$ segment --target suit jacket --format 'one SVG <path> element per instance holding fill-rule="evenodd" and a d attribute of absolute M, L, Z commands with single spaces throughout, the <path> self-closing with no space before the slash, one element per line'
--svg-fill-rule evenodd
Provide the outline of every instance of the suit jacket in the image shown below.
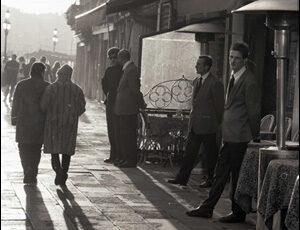
<path fill-rule="evenodd" d="M 141 84 L 140 83 L 140 77 L 138 69 L 134 64 L 135 63 L 130 63 L 123 72 L 117 91 L 117 94 L 115 104 L 115 113 L 118 115 L 131 115 L 136 114 L 139 112 L 139 108 L 143 108 L 145 103 L 141 92 L 140 89 Z"/>
<path fill-rule="evenodd" d="M 240 77 L 234 85 L 229 96 L 228 97 L 224 109 L 224 113 L 222 125 L 222 129 L 223 141 L 228 142 L 233 142 L 237 143 L 242 142 L 247 142 L 257 137 L 258 137 L 260 128 L 260 108 L 261 106 L 260 101 L 261 99 L 260 94 L 260 90 L 257 84 L 253 74 L 247 69 Z"/>
<path fill-rule="evenodd" d="M 189 131 L 193 130 L 197 134 L 212 134 L 217 132 L 218 127 L 221 123 L 222 119 L 224 104 L 224 89 L 222 83 L 210 73 L 200 88 L 198 93 L 195 98 L 195 93 L 197 83 L 199 80 L 199 78 L 195 79 L 193 83 L 194 87 L 193 92 L 193 100 L 192 107 L 190 115 L 189 124 Z"/>

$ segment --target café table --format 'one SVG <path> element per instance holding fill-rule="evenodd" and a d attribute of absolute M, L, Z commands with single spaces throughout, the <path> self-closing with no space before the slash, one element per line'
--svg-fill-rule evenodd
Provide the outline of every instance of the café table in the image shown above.
<path fill-rule="evenodd" d="M 273 229 L 273 217 L 278 211 L 282 211 L 287 210 L 292 196 L 292 192 L 295 185 L 295 181 L 299 173 L 299 160 L 283 159 L 275 159 L 270 162 L 267 169 L 259 196 L 258 201 L 258 218 L 263 218 L 263 223 L 258 221 L 257 225 L 257 229 Z"/>
<path fill-rule="evenodd" d="M 299 230 L 299 175 L 298 175 L 296 180 L 295 185 L 293 190 L 291 199 L 289 205 L 285 221 L 285 226 L 290 230 Z"/>

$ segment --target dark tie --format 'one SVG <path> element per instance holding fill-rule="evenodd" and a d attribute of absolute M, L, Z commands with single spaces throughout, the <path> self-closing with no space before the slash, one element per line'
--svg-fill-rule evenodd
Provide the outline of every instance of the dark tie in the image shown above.
<path fill-rule="evenodd" d="M 232 76 L 229 83 L 228 91 L 227 98 L 228 98 L 232 89 L 234 85 L 234 80 L 235 80 L 233 76 L 232 74 Z"/>
<path fill-rule="evenodd" d="M 198 93 L 202 85 L 202 80 L 203 80 L 201 76 L 198 82 L 197 80 L 197 82 L 194 96 L 195 98 Z"/>

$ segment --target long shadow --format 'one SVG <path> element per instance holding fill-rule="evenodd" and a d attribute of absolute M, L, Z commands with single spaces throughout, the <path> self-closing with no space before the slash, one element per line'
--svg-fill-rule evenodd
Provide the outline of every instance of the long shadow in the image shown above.
<path fill-rule="evenodd" d="M 24 190 L 26 194 L 26 211 L 27 215 L 26 224 L 26 229 L 31 230 L 36 228 L 41 229 L 41 227 L 44 229 L 55 229 L 47 208 L 45 205 L 42 195 L 38 187 L 36 186 L 32 186 L 24 185 Z M 33 225 L 33 227 L 30 226 Z M 38 226 L 35 225 L 40 225 Z"/>
<path fill-rule="evenodd" d="M 74 196 L 71 191 L 66 187 L 68 186 L 61 186 L 61 190 L 59 189 L 56 190 L 57 194 L 59 198 L 62 202 L 64 207 L 64 217 L 67 221 L 68 218 L 76 228 L 77 230 L 77 224 L 76 220 L 77 218 L 80 223 L 81 227 L 80 229 L 89 230 L 94 230 L 94 228 L 92 224 L 83 212 L 83 211 L 77 202 L 75 201 Z"/>

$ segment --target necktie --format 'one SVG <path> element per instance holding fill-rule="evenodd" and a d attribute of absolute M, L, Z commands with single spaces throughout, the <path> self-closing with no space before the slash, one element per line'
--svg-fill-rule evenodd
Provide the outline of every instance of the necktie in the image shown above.
<path fill-rule="evenodd" d="M 197 82 L 194 96 L 195 98 L 198 93 L 200 88 L 201 88 L 202 84 L 202 80 L 203 80 L 201 76 L 200 78 Z"/>
<path fill-rule="evenodd" d="M 234 85 L 234 80 L 235 80 L 233 76 L 233 74 L 230 80 L 228 89 L 227 98 L 229 96 L 232 89 Z"/>

